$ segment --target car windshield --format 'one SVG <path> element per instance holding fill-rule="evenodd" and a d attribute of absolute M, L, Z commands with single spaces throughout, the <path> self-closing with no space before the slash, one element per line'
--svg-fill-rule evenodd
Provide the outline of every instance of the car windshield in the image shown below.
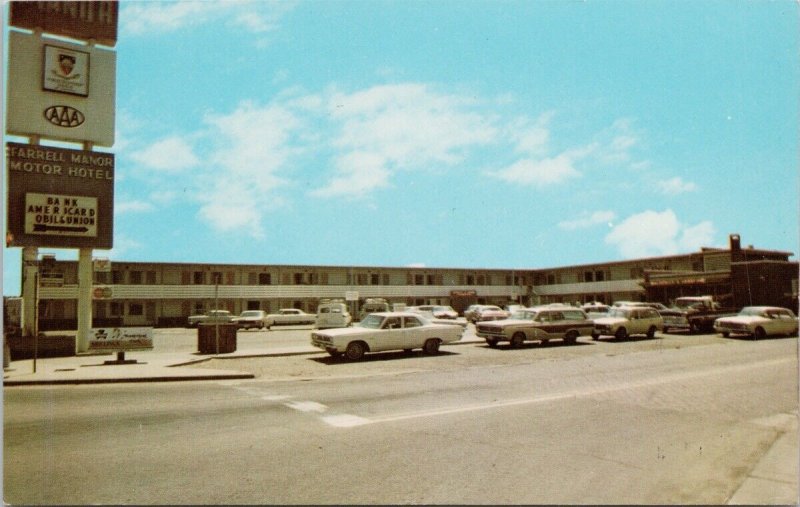
<path fill-rule="evenodd" d="M 483 311 L 503 311 L 497 306 L 485 306 L 483 309 Z"/>
<path fill-rule="evenodd" d="M 761 309 L 756 307 L 745 307 L 740 311 L 739 315 L 744 316 L 765 316 L 765 312 Z"/>
<path fill-rule="evenodd" d="M 696 307 L 694 306 L 702 306 L 702 301 L 697 300 L 685 299 L 678 298 L 675 302 L 675 307 L 685 309 Z"/>
<path fill-rule="evenodd" d="M 436 306 L 432 309 L 434 309 L 434 311 L 455 311 L 449 306 Z"/>
<path fill-rule="evenodd" d="M 259 316 L 261 312 L 257 311 L 245 311 L 240 315 L 243 317 L 252 317 Z"/>
<path fill-rule="evenodd" d="M 510 318 L 512 319 L 525 320 L 532 320 L 536 317 L 536 312 L 525 310 L 518 310 L 513 312 Z"/>
<path fill-rule="evenodd" d="M 610 317 L 624 318 L 628 318 L 630 315 L 630 309 L 620 308 L 613 308 L 609 310 L 608 315 Z"/>
<path fill-rule="evenodd" d="M 360 327 L 372 329 L 379 329 L 384 318 L 383 316 L 375 314 L 371 314 L 364 317 L 358 325 Z"/>

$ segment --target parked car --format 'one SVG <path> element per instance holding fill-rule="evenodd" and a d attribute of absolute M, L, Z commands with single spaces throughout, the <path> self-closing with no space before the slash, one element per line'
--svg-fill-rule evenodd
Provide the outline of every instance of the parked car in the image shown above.
<path fill-rule="evenodd" d="M 702 331 L 712 332 L 714 323 L 717 318 L 731 316 L 737 313 L 731 308 L 725 308 L 711 296 L 695 296 L 693 297 L 680 297 L 675 300 L 672 314 L 664 317 L 664 333 L 671 329 L 676 329 L 687 330 L 691 333 Z"/>
<path fill-rule="evenodd" d="M 594 320 L 598 318 L 606 317 L 611 307 L 607 305 L 600 303 L 594 303 L 584 304 L 581 308 L 587 315 L 589 319 Z"/>
<path fill-rule="evenodd" d="M 510 315 L 510 313 L 502 309 L 498 306 L 492 305 L 485 305 L 476 310 L 473 320 L 476 324 L 480 322 L 507 319 Z"/>
<path fill-rule="evenodd" d="M 433 323 L 418 314 L 407 312 L 378 312 L 366 316 L 364 320 L 352 327 L 313 332 L 311 336 L 311 345 L 324 350 L 334 357 L 344 354 L 347 359 L 359 360 L 368 352 L 395 350 L 411 351 L 416 348 L 422 348 L 425 353 L 432 354 L 438 353 L 440 345 L 460 340 L 464 331 L 460 326 L 448 325 Z"/>
<path fill-rule="evenodd" d="M 239 329 L 263 329 L 267 324 L 267 313 L 262 310 L 245 310 L 237 317 L 233 318 L 233 322 L 236 323 Z"/>
<path fill-rule="evenodd" d="M 503 309 L 509 313 L 509 315 L 513 315 L 516 311 L 523 310 L 526 308 L 524 305 L 518 304 L 506 304 L 508 305 L 504 305 Z"/>
<path fill-rule="evenodd" d="M 190 315 L 187 320 L 188 327 L 196 327 L 200 324 L 227 323 L 231 323 L 233 320 L 232 314 L 226 310 L 209 310 L 204 314 Z"/>
<path fill-rule="evenodd" d="M 359 313 L 359 320 L 363 320 L 365 316 L 371 313 L 388 311 L 390 310 L 389 303 L 383 298 L 367 298 L 360 308 Z"/>
<path fill-rule="evenodd" d="M 656 309 L 661 316 L 667 321 L 667 317 L 672 318 L 680 318 L 683 313 L 679 310 L 673 309 L 668 307 L 662 303 L 658 302 L 644 302 L 622 301 L 618 301 L 613 304 L 614 307 L 625 306 L 629 306 L 648 307 Z"/>
<path fill-rule="evenodd" d="M 342 302 L 325 302 L 318 306 L 316 317 L 316 328 L 321 329 L 348 327 L 352 321 L 352 317 L 348 310 L 347 304 Z"/>
<path fill-rule="evenodd" d="M 464 321 L 460 321 L 455 318 L 438 318 L 432 309 L 437 308 L 433 305 L 422 305 L 420 306 L 407 306 L 404 311 L 420 314 L 425 318 L 433 323 L 436 323 L 450 325 L 459 325 L 462 327 L 466 327 L 467 323 Z"/>
<path fill-rule="evenodd" d="M 760 339 L 770 335 L 780 335 L 795 336 L 798 332 L 798 317 L 790 310 L 785 308 L 766 306 L 745 307 L 735 316 L 722 317 L 715 320 L 713 327 L 715 331 L 727 337 L 733 334 L 743 334 L 752 336 L 754 340 Z"/>
<path fill-rule="evenodd" d="M 435 319 L 431 310 L 433 306 L 427 305 L 429 306 L 421 305 L 419 306 L 407 306 L 404 311 L 419 314 L 429 320 Z"/>
<path fill-rule="evenodd" d="M 652 339 L 657 331 L 662 331 L 664 324 L 663 319 L 655 309 L 642 306 L 620 306 L 609 309 L 608 316 L 594 320 L 594 329 L 591 334 L 594 341 L 603 336 L 613 336 L 618 339 L 624 339 L 632 335 L 644 335 Z"/>
<path fill-rule="evenodd" d="M 453 320 L 457 319 L 458 315 L 456 311 L 450 306 L 437 305 L 432 307 L 432 312 L 433 316 L 438 319 L 449 319 Z"/>
<path fill-rule="evenodd" d="M 265 324 L 267 329 L 269 329 L 273 326 L 286 325 L 293 325 L 316 324 L 316 315 L 307 313 L 298 309 L 288 308 L 286 309 L 280 309 L 277 313 L 267 315 Z"/>
<path fill-rule="evenodd" d="M 569 307 L 542 306 L 518 310 L 510 318 L 488 322 L 484 321 L 476 323 L 476 332 L 477 336 L 484 338 L 490 347 L 495 347 L 500 341 L 508 341 L 512 347 L 519 347 L 526 341 L 537 340 L 545 343 L 553 339 L 561 339 L 568 343 L 576 343 L 578 336 L 587 336 L 593 331 L 593 323 L 581 309 Z"/>
<path fill-rule="evenodd" d="M 485 305 L 478 304 L 474 304 L 467 307 L 464 312 L 464 316 L 467 321 L 474 323 L 475 316 L 478 309 Z"/>

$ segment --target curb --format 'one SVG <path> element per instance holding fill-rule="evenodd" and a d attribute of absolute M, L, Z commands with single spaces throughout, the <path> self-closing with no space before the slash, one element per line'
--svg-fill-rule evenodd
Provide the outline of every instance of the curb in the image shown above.
<path fill-rule="evenodd" d="M 159 382 L 190 381 L 226 380 L 255 379 L 255 374 L 244 372 L 230 372 L 232 373 L 171 375 L 159 375 L 130 377 L 126 376 L 103 378 L 62 378 L 24 379 L 16 380 L 12 378 L 3 378 L 3 387 L 31 386 L 36 385 L 62 385 L 132 383 Z M 314 350 L 279 352 L 271 353 L 267 352 L 249 354 L 245 353 L 233 355 L 209 355 L 209 356 L 177 363 L 164 365 L 163 368 L 171 368 L 194 365 L 214 359 L 221 359 L 225 360 L 264 357 L 283 357 L 318 354 L 325 354 L 324 350 Z M 450 343 L 444 346 L 464 345 L 481 343 L 485 340 L 470 340 Z"/>
<path fill-rule="evenodd" d="M 249 373 L 231 374 L 217 374 L 190 376 L 181 376 L 177 377 L 169 376 L 136 377 L 122 377 L 116 378 L 64 379 L 32 380 L 11 380 L 5 379 L 3 383 L 3 387 L 9 387 L 39 385 L 56 385 L 65 384 L 69 385 L 88 384 L 134 383 L 157 382 L 189 381 L 218 380 L 253 379 L 256 375 Z"/>

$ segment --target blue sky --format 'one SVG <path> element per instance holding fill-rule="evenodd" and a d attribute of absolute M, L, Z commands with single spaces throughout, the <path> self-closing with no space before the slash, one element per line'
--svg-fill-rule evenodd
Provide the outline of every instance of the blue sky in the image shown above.
<path fill-rule="evenodd" d="M 729 233 L 740 233 L 744 244 L 790 252 L 798 251 L 798 88 L 798 4 L 792 1 L 483 1 L 139 2 L 121 1 L 117 57 L 117 102 L 114 250 L 96 250 L 94 256 L 129 261 L 504 268 L 538 268 L 693 252 L 704 246 L 726 247 Z M 4 295 L 19 294 L 20 248 L 4 249 Z M 42 249 L 62 259 L 77 259 L 77 250 Z"/>

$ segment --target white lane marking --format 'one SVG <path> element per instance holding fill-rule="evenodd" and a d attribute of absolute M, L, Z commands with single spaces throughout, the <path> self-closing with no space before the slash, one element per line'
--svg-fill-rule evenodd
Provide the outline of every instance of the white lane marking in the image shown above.
<path fill-rule="evenodd" d="M 261 399 L 265 401 L 281 401 L 286 400 L 291 398 L 291 396 L 287 395 L 265 395 L 267 396 L 262 396 Z"/>
<path fill-rule="evenodd" d="M 373 423 L 374 421 L 357 416 L 345 414 L 340 414 L 338 415 L 334 415 L 321 417 L 321 420 L 327 424 L 336 427 L 353 427 Z"/>
<path fill-rule="evenodd" d="M 294 401 L 290 402 L 284 403 L 285 406 L 302 412 L 310 412 L 323 413 L 329 410 L 327 406 L 316 402 L 310 401 Z"/>
<path fill-rule="evenodd" d="M 621 391 L 654 386 L 671 382 L 726 373 L 731 373 L 759 367 L 770 367 L 781 363 L 798 362 L 796 357 L 788 357 L 754 363 L 720 367 L 709 370 L 698 372 L 672 374 L 652 379 L 588 389 L 578 389 L 543 396 L 492 402 L 455 407 L 375 417 L 370 419 L 363 419 L 359 425 L 383 423 L 419 418 L 438 416 L 474 411 L 495 409 L 505 407 L 539 403 L 571 398 L 577 398 L 612 392 Z"/>

